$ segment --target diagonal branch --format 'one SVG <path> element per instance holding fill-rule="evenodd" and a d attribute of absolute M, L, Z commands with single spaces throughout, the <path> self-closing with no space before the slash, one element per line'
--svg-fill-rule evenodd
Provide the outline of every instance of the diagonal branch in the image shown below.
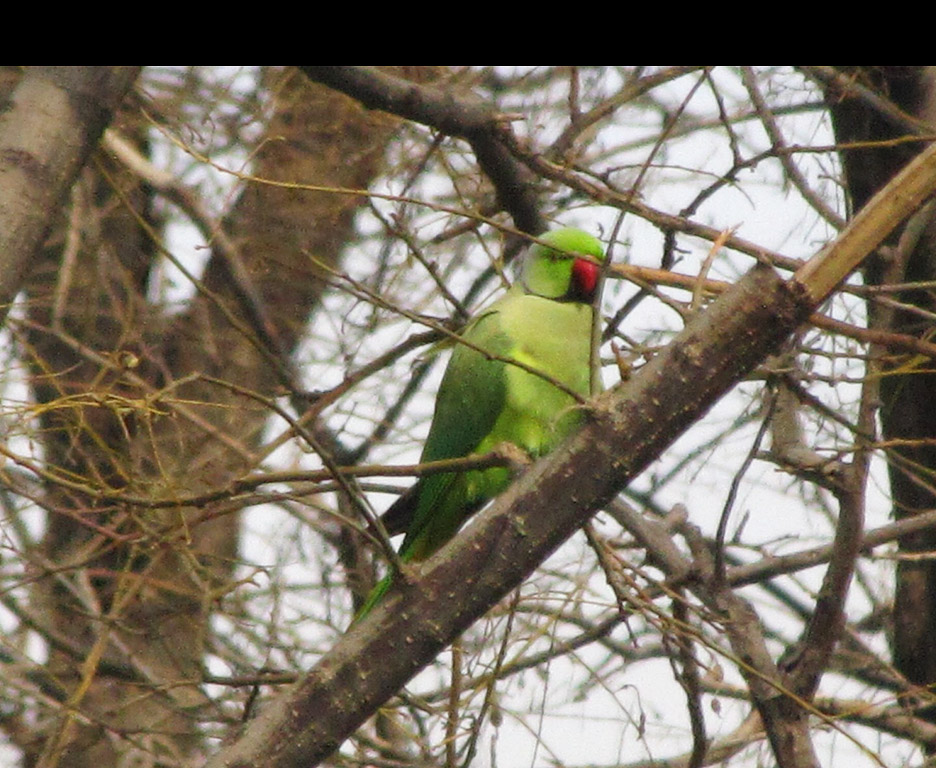
<path fill-rule="evenodd" d="M 368 108 L 386 111 L 435 129 L 444 134 L 466 140 L 471 146 L 481 168 L 496 189 L 500 205 L 510 213 L 518 229 L 529 234 L 541 234 L 547 227 L 538 210 L 537 179 L 524 165 L 515 159 L 501 137 L 510 130 L 506 125 L 507 118 L 479 100 L 453 98 L 452 93 L 428 86 L 421 86 L 370 67 L 332 66 L 305 66 L 297 67 L 312 80 L 340 91 L 356 99 Z"/>

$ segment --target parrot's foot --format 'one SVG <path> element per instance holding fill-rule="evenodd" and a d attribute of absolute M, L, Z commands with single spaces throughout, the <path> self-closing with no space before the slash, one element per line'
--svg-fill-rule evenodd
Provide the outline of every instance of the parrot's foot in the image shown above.
<path fill-rule="evenodd" d="M 629 381 L 632 376 L 633 372 L 632 358 L 627 355 L 619 348 L 617 344 L 612 341 L 611 346 L 612 352 L 618 369 L 620 381 Z"/>
<path fill-rule="evenodd" d="M 497 445 L 492 452 L 507 462 L 508 468 L 512 474 L 517 474 L 532 463 L 532 456 L 515 444 L 508 442 L 504 442 Z"/>
<path fill-rule="evenodd" d="M 403 562 L 399 564 L 399 568 L 397 572 L 402 582 L 409 586 L 411 586 L 417 582 L 420 576 L 421 566 L 419 562 Z"/>

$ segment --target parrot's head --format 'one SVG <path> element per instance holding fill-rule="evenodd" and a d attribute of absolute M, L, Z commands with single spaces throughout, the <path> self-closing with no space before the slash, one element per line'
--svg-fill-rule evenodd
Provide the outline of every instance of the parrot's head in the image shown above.
<path fill-rule="evenodd" d="M 573 228 L 563 228 L 551 231 L 539 237 L 540 242 L 533 244 L 526 255 L 523 267 L 521 280 L 525 292 L 556 300 L 591 303 L 597 290 L 604 254 L 600 241 L 584 231 Z"/>

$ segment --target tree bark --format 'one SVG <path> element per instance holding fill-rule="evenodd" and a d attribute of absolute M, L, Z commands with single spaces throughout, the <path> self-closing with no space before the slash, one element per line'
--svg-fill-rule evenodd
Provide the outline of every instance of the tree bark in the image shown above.
<path fill-rule="evenodd" d="M 109 503 L 102 497 L 114 490 L 161 500 L 221 486 L 260 463 L 255 448 L 270 413 L 261 400 L 300 387 L 290 359 L 324 288 L 323 271 L 338 264 L 342 248 L 353 236 L 353 216 L 367 198 L 317 188 L 366 189 L 381 170 L 385 145 L 400 121 L 386 114 L 367 111 L 351 100 L 290 71 L 269 73 L 275 93 L 273 113 L 241 193 L 217 232 L 217 243 L 185 311 L 174 316 L 147 295 L 152 266 L 161 253 L 150 188 L 132 172 L 102 154 L 73 192 L 70 218 L 47 248 L 40 268 L 31 272 L 25 342 L 31 352 L 32 382 L 40 407 L 43 449 L 49 472 L 44 501 L 49 527 L 33 569 L 37 584 L 33 598 L 55 639 L 48 669 L 56 682 L 55 697 L 69 705 L 28 750 L 32 762 L 78 768 L 101 768 L 139 758 L 176 760 L 197 754 L 209 702 L 201 690 L 203 656 L 210 638 L 210 619 L 217 600 L 229 591 L 238 548 L 239 510 L 173 508 L 156 511 Z M 138 112 L 125 104 L 120 129 L 146 154 Z"/>
<path fill-rule="evenodd" d="M 829 74 L 824 84 L 838 143 L 882 142 L 840 150 L 852 209 L 856 212 L 927 144 L 914 138 L 932 131 L 936 125 L 936 69 L 929 67 L 860 67 Z M 902 355 L 880 355 L 880 417 L 884 439 L 892 444 L 887 450 L 894 516 L 899 520 L 936 507 L 936 377 L 929 362 Z M 936 683 L 936 562 L 928 553 L 936 551 L 936 530 L 927 529 L 900 538 L 893 617 L 893 663 L 910 681 L 925 687 Z M 876 288 L 936 280 L 936 207 L 931 203 L 895 232 L 864 270 L 865 283 Z M 936 292 L 931 288 L 906 287 L 879 294 L 900 302 L 901 307 L 869 301 L 870 324 L 875 328 L 929 339 L 933 323 L 915 308 L 931 313 L 936 307 Z"/>
<path fill-rule="evenodd" d="M 140 67 L 29 67 L 20 78 L 0 119 L 0 175 L 4 179 L 0 189 L 0 322 L 5 317 L 26 276 L 29 264 L 36 255 L 51 224 L 50 213 L 57 209 L 139 72 Z"/>

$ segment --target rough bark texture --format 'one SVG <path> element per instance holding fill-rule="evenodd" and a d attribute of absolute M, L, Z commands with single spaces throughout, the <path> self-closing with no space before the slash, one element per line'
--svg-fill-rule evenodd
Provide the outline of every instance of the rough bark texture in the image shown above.
<path fill-rule="evenodd" d="M 928 126 L 936 126 L 936 70 L 928 67 L 863 67 L 841 70 L 846 77 L 825 86 L 838 143 L 889 141 L 900 138 L 910 140 L 881 146 L 863 146 L 841 151 L 852 209 L 856 211 L 926 144 L 911 140 Z M 932 373 L 932 361 L 915 360 L 907 356 L 891 356 L 881 359 L 880 412 L 884 440 L 896 442 L 887 450 L 895 518 L 900 519 L 936 507 L 936 374 Z M 930 686 L 936 679 L 936 559 L 915 556 L 936 550 L 936 531 L 929 529 L 900 538 L 900 552 L 909 557 L 899 560 L 893 618 L 893 649 L 895 666 L 914 683 Z M 872 286 L 936 280 L 936 210 L 931 203 L 888 239 L 889 248 L 882 249 L 865 270 L 865 281 Z M 870 302 L 871 323 L 877 328 L 929 339 L 933 322 L 911 308 L 919 308 L 931 313 L 936 307 L 936 295 L 932 288 L 904 289 L 887 294 L 908 308 L 904 309 Z M 905 115 L 883 111 L 868 94 L 850 86 L 864 88 L 896 106 Z"/>
<path fill-rule="evenodd" d="M 368 112 L 346 97 L 310 83 L 296 72 L 276 73 L 274 112 L 240 196 L 224 222 L 228 245 L 213 251 L 196 294 L 184 312 L 173 317 L 146 297 L 150 271 L 159 250 L 153 238 L 150 191 L 134 176 L 100 154 L 72 192 L 72 212 L 62 219 L 28 285 L 28 323 L 21 337 L 31 353 L 32 383 L 40 405 L 44 458 L 58 480 L 46 488 L 48 527 L 41 556 L 36 558 L 34 603 L 53 634 L 61 639 L 48 663 L 58 697 L 83 715 L 52 720 L 29 750 L 30 761 L 65 766 L 102 768 L 129 760 L 190 757 L 199 747 L 198 723 L 208 702 L 200 691 L 201 667 L 213 604 L 227 590 L 238 549 L 237 510 L 146 510 L 104 502 L 100 492 L 112 489 L 159 500 L 224 484 L 257 464 L 253 451 L 269 412 L 256 401 L 207 379 L 213 377 L 270 398 L 292 381 L 288 361 L 323 290 L 322 265 L 335 265 L 364 197 L 310 191 L 261 181 L 366 189 L 380 169 L 386 143 L 399 121 L 383 113 Z M 126 107 L 120 128 L 129 137 L 142 136 L 138 114 Z"/>
<path fill-rule="evenodd" d="M 35 256 L 51 223 L 49 212 L 57 207 L 110 121 L 115 110 L 137 77 L 140 67 L 29 67 L 21 77 L 11 68 L 6 68 L 3 79 L 0 119 L 0 173 L 4 182 L 0 186 L 0 319 L 4 318 L 21 286 L 31 259 Z"/>

